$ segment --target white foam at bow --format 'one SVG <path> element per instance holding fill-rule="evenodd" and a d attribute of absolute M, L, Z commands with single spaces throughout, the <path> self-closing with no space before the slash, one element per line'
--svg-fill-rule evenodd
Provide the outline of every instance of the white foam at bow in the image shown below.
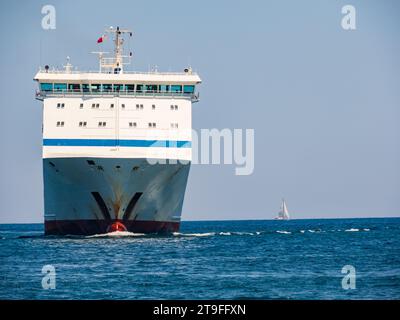
<path fill-rule="evenodd" d="M 147 234 L 141 233 L 136 233 L 125 231 L 116 231 L 112 232 L 103 234 L 97 234 L 90 236 L 88 236 L 88 238 L 107 237 L 131 237 L 144 236 Z"/>

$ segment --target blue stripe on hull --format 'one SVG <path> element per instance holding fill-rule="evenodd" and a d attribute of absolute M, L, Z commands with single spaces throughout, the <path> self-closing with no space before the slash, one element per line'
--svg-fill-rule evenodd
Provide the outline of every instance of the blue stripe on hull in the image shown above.
<path fill-rule="evenodd" d="M 128 147 L 155 147 L 178 148 L 191 148 L 191 141 L 158 140 L 127 140 L 105 139 L 43 139 L 43 146 L 90 146 L 111 147 L 115 146 Z"/>

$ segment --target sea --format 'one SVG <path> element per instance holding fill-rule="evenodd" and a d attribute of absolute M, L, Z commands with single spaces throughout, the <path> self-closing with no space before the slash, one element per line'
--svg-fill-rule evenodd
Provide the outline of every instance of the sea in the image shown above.
<path fill-rule="evenodd" d="M 400 218 L 370 218 L 366 219 L 335 219 L 274 221 L 270 220 L 232 221 L 182 221 L 180 232 L 169 235 L 148 235 L 125 232 L 87 236 L 43 236 L 43 224 L 0 225 L 0 299 L 302 299 L 400 299 Z"/>

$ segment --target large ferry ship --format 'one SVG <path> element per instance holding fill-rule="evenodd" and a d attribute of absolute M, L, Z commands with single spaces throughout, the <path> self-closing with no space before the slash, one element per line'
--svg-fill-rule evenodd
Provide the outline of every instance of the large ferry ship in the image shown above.
<path fill-rule="evenodd" d="M 125 55 L 123 51 L 124 40 L 133 33 L 126 29 L 109 27 L 105 34 L 112 39 L 114 44 L 114 55 L 109 57 L 105 52 L 97 52 L 99 59 L 99 70 L 90 72 L 76 70 L 68 60 L 62 71 L 46 66 L 35 75 L 34 79 L 40 87 L 36 93 L 36 99 L 43 101 L 43 157 L 45 234 L 73 234 L 86 235 L 118 231 L 125 231 L 145 233 L 166 233 L 179 231 L 182 209 L 191 160 L 191 130 L 192 104 L 200 99 L 196 87 L 201 82 L 200 77 L 189 68 L 177 73 L 163 73 L 156 70 L 149 72 L 131 72 L 123 69 L 130 61 L 132 54 Z M 103 36 L 97 42 L 103 42 Z"/>

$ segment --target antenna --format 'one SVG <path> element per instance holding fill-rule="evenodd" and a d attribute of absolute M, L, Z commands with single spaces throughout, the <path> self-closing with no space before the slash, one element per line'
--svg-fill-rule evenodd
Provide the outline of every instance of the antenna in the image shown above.
<path fill-rule="evenodd" d="M 67 61 L 66 65 L 62 66 L 65 68 L 65 72 L 67 73 L 71 73 L 72 69 L 72 64 L 70 62 L 70 57 L 68 56 L 67 55 L 66 60 Z"/>
<path fill-rule="evenodd" d="M 123 72 L 123 65 L 129 65 L 131 62 L 132 52 L 128 55 L 124 55 L 123 52 L 124 36 L 128 35 L 132 38 L 132 31 L 126 29 L 122 29 L 119 27 L 114 28 L 110 27 L 104 31 L 109 34 L 113 34 L 114 40 L 113 38 L 114 46 L 114 57 L 102 57 L 106 52 L 95 52 L 99 55 L 100 73 L 104 70 L 108 70 L 108 72 L 118 74 Z"/>

